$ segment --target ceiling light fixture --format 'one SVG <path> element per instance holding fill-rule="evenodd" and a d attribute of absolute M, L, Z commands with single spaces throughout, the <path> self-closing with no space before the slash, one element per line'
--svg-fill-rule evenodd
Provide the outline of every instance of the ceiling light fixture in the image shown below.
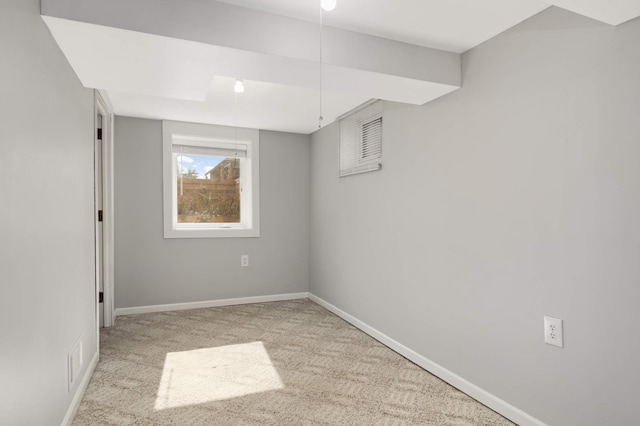
<path fill-rule="evenodd" d="M 239 79 L 236 79 L 234 87 L 234 92 L 237 93 L 244 93 L 245 89 L 244 85 L 243 80 Z"/>
<path fill-rule="evenodd" d="M 337 0 L 321 0 L 321 7 L 326 11 L 331 11 L 335 9 L 337 2 Z"/>

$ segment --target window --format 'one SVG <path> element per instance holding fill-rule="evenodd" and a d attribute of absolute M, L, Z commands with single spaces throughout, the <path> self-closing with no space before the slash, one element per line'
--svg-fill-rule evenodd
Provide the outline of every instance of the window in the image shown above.
<path fill-rule="evenodd" d="M 342 177 L 381 169 L 382 145 L 383 101 L 374 100 L 368 102 L 339 118 L 340 126 L 339 148 L 340 162 L 339 176 Z"/>
<path fill-rule="evenodd" d="M 163 193 L 164 215 L 164 238 L 248 237 L 259 237 L 259 186 L 258 171 L 259 149 L 259 134 L 257 130 L 200 124 L 163 121 Z"/>

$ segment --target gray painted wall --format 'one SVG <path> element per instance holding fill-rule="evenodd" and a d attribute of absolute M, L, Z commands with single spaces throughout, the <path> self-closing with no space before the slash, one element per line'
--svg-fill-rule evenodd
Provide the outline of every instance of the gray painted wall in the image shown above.
<path fill-rule="evenodd" d="M 310 291 L 496 396 L 551 425 L 638 425 L 640 417 L 637 407 L 640 342 L 640 220 L 640 19 L 614 28 L 553 7 L 463 55 L 463 89 L 422 107 L 386 103 L 384 121 L 384 170 L 338 180 L 337 175 L 337 125 L 331 125 L 312 135 Z M 543 314 L 564 318 L 565 349 L 543 344 Z"/>
<path fill-rule="evenodd" d="M 60 425 L 77 389 L 79 379 L 70 393 L 67 388 L 67 354 L 79 337 L 83 337 L 85 362 L 80 378 L 97 350 L 95 312 L 93 160 L 93 92 L 83 88 L 39 16 L 39 0 L 0 0 L 0 156 L 0 358 L 0 425 Z"/>
<path fill-rule="evenodd" d="M 310 136 L 266 131 L 260 131 L 261 238 L 164 239 L 162 217 L 162 121 L 117 117 L 115 123 L 115 262 L 116 308 L 130 307 L 302 292 L 308 291 L 309 236 Z M 240 257 L 243 253 L 250 255 L 250 267 L 240 268 Z"/>

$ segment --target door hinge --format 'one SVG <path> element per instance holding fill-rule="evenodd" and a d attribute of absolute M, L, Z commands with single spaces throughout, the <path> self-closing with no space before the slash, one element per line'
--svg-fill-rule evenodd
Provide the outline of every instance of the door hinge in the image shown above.
<path fill-rule="evenodd" d="M 98 128 L 100 129 L 97 129 L 97 138 L 98 140 L 102 140 L 102 129 Z"/>
<path fill-rule="evenodd" d="M 99 303 L 103 303 L 104 294 L 103 292 L 99 292 Z"/>
<path fill-rule="evenodd" d="M 98 221 L 101 222 L 103 221 L 103 210 L 98 210 Z"/>

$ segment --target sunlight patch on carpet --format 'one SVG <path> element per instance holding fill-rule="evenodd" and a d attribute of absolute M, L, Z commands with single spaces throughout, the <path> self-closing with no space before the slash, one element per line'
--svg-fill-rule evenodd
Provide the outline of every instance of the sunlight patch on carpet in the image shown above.
<path fill-rule="evenodd" d="M 243 344 L 167 353 L 155 403 L 155 410 L 187 406 L 234 398 L 267 391 L 282 389 L 284 386 L 262 342 L 254 342 Z"/>

